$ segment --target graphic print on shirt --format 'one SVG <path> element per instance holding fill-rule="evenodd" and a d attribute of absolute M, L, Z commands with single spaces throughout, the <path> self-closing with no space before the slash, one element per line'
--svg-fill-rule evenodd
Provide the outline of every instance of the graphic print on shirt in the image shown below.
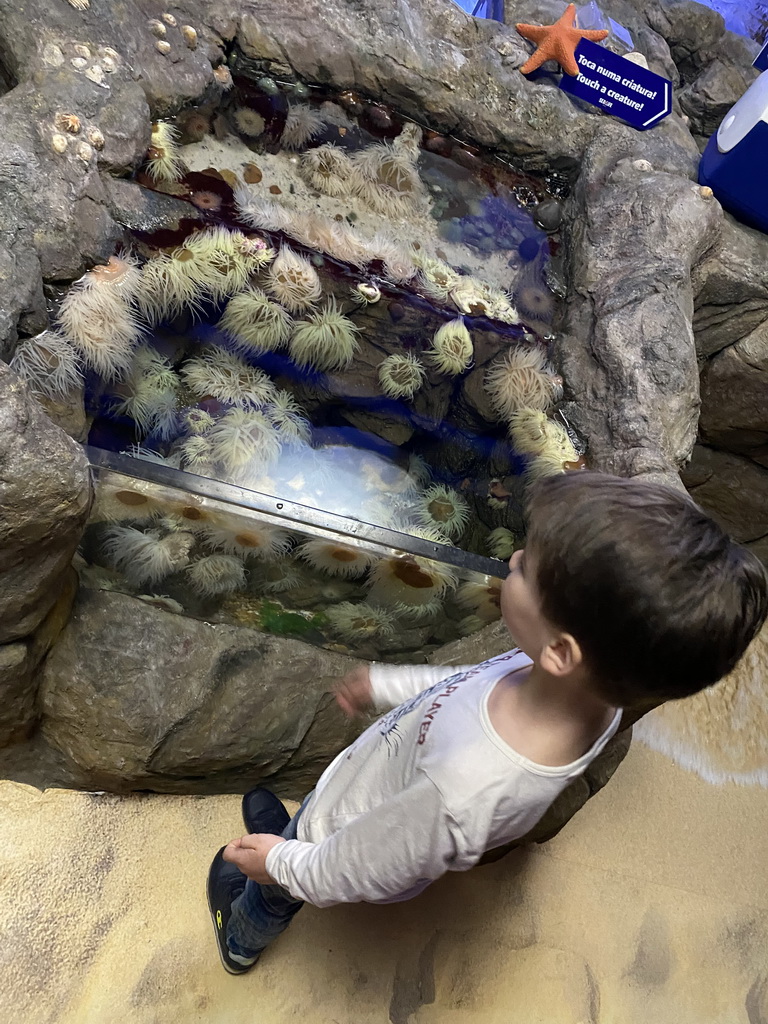
<path fill-rule="evenodd" d="M 482 673 L 490 666 L 496 663 L 511 660 L 519 654 L 519 649 L 515 649 L 466 671 L 447 677 L 394 709 L 382 717 L 379 723 L 379 730 L 389 749 L 388 754 L 398 754 L 401 737 L 399 730 L 399 723 L 402 718 L 424 703 L 430 696 L 435 698 L 427 710 L 419 730 L 418 744 L 422 745 L 425 741 L 427 732 L 436 713 L 442 706 L 439 698 L 449 696 L 456 691 L 461 683 Z"/>

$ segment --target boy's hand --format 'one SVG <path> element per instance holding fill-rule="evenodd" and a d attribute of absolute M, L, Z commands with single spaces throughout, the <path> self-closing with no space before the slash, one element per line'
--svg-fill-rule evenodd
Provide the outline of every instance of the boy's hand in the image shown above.
<path fill-rule="evenodd" d="M 232 863 L 249 878 L 261 884 L 276 884 L 275 880 L 267 873 L 265 865 L 267 855 L 274 846 L 285 841 L 282 837 L 266 833 L 246 835 L 229 843 L 223 853 L 223 859 Z"/>
<path fill-rule="evenodd" d="M 370 708 L 373 703 L 373 694 L 368 666 L 362 664 L 344 676 L 336 685 L 334 693 L 337 703 L 347 716 L 356 717 L 362 714 Z"/>

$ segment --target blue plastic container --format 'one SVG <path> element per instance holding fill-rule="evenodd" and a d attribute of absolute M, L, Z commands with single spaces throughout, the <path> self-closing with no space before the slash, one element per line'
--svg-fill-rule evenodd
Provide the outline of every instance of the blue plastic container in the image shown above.
<path fill-rule="evenodd" d="M 768 233 L 768 186 L 766 182 L 766 167 L 768 163 L 768 71 L 765 71 L 727 114 L 715 135 L 711 137 L 700 162 L 699 182 L 711 188 L 723 207 L 741 221 Z"/>

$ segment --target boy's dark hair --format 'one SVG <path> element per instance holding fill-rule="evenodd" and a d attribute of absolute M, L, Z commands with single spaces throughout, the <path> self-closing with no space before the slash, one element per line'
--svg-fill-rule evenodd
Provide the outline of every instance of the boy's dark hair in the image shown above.
<path fill-rule="evenodd" d="M 684 493 L 667 486 L 581 471 L 544 478 L 533 487 L 528 506 L 529 525 L 527 544 L 535 557 L 537 590 L 543 614 L 554 625 L 575 636 L 600 696 L 615 706 L 623 707 L 689 696 L 718 681 L 734 667 L 768 616 L 768 580 L 764 567 L 752 553 L 734 541 Z"/>

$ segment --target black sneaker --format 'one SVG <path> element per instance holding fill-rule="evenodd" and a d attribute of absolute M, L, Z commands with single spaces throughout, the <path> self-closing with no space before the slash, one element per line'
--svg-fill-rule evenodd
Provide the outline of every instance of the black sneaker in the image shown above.
<path fill-rule="evenodd" d="M 258 955 L 249 961 L 237 957 L 229 951 L 226 941 L 226 933 L 231 914 L 232 903 L 244 890 L 248 878 L 233 864 L 223 860 L 223 846 L 216 855 L 209 871 L 207 886 L 208 902 L 220 956 L 224 967 L 230 974 L 244 974 L 258 961 Z"/>
<path fill-rule="evenodd" d="M 242 800 L 242 812 L 245 825 L 248 834 L 259 833 L 267 833 L 277 835 L 281 835 L 292 818 L 277 797 L 267 789 L 259 787 L 252 790 L 245 794 Z"/>

